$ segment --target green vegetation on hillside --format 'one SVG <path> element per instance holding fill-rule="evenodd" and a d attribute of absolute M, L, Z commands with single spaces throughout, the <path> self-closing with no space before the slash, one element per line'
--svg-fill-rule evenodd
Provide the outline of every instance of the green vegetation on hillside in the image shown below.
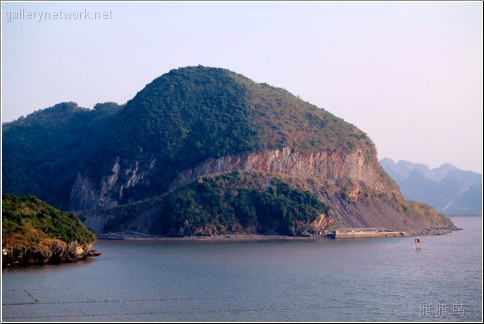
<path fill-rule="evenodd" d="M 221 69 L 198 67 L 173 70 L 150 83 L 131 100 L 127 103 L 126 107 L 120 114 L 117 126 L 111 130 L 104 140 L 103 149 L 92 157 L 86 167 L 89 176 L 97 181 L 110 172 L 115 158 L 120 156 L 120 163 L 129 166 L 136 160 L 141 161 L 156 159 L 156 164 L 152 179 L 146 187 L 127 190 L 124 195 L 125 199 L 141 199 L 150 193 L 162 194 L 166 190 L 179 171 L 195 166 L 210 157 L 216 158 L 224 156 L 260 150 L 260 141 L 249 120 L 249 107 L 244 87 L 234 81 L 230 74 Z"/>
<path fill-rule="evenodd" d="M 117 113 L 123 107 L 113 103 L 97 104 L 92 110 L 78 107 L 76 103 L 71 102 L 58 104 L 53 107 L 35 112 L 27 116 L 3 125 L 3 151 L 2 178 L 3 192 L 24 195 L 32 194 L 47 202 L 60 208 L 68 208 L 70 190 L 81 164 L 95 151 L 99 149 L 100 141 L 114 121 Z"/>
<path fill-rule="evenodd" d="M 314 105 L 304 101 L 284 89 L 271 86 L 264 83 L 258 84 L 239 74 L 229 72 L 239 84 L 243 85 L 246 91 L 250 107 L 250 119 L 259 136 L 259 142 L 264 143 L 264 148 L 268 149 L 290 147 L 295 151 L 303 153 L 317 151 L 351 151 L 358 148 L 366 151 L 369 157 L 373 154 L 374 146 L 366 134 L 353 125 Z"/>
<path fill-rule="evenodd" d="M 116 157 L 120 157 L 120 163 L 126 167 L 133 167 L 134 161 L 147 165 L 149 160 L 157 160 L 149 181 L 136 188 L 125 190 L 123 203 L 132 200 L 137 200 L 163 193 L 181 170 L 192 168 L 210 158 L 289 147 L 303 153 L 314 151 L 350 151 L 360 148 L 371 158 L 374 154 L 374 146 L 365 134 L 352 125 L 317 107 L 299 99 L 285 90 L 254 82 L 233 72 L 223 69 L 198 66 L 173 70 L 150 83 L 132 99 L 120 113 L 116 124 L 104 139 L 102 149 L 92 156 L 85 168 L 89 176 L 97 184 L 101 178 L 110 174 Z"/>
<path fill-rule="evenodd" d="M 2 197 L 2 245 L 9 248 L 16 247 L 29 247 L 38 248 L 45 240 L 59 240 L 69 244 L 76 241 L 80 244 L 92 243 L 96 240 L 96 236 L 84 226 L 78 218 L 74 215 L 65 213 L 49 205 L 33 196 L 20 197 L 5 193 Z"/>
<path fill-rule="evenodd" d="M 215 234 L 237 232 L 246 232 L 266 234 L 300 235 L 309 231 L 312 223 L 322 213 L 328 213 L 328 207 L 310 192 L 297 189 L 276 178 L 267 178 L 250 173 L 233 172 L 212 177 L 204 177 L 169 194 L 166 199 L 159 221 L 155 225 L 155 231 L 172 236 L 200 234 Z"/>
<path fill-rule="evenodd" d="M 121 199 L 117 190 L 111 198 L 121 204 L 142 200 L 165 193 L 180 171 L 194 167 L 211 158 L 289 147 L 293 150 L 305 153 L 315 151 L 347 152 L 359 149 L 377 164 L 374 147 L 367 135 L 350 124 L 324 110 L 301 100 L 287 91 L 264 84 L 258 84 L 243 76 L 224 69 L 199 66 L 175 69 L 151 82 L 123 107 L 110 103 L 97 105 L 93 110 L 78 107 L 73 103 L 63 103 L 4 125 L 3 136 L 3 159 L 4 192 L 23 195 L 32 194 L 62 209 L 70 209 L 71 188 L 79 173 L 88 178 L 90 183 L 100 191 L 102 180 L 111 175 L 115 161 L 119 161 L 122 170 L 150 170 L 146 177 L 133 186 L 123 188 Z M 117 179 L 118 183 L 127 182 L 128 173 L 121 173 Z"/>

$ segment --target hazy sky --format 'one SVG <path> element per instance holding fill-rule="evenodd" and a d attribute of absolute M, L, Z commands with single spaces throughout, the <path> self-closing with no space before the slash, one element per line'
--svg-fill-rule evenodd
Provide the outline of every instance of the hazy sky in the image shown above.
<path fill-rule="evenodd" d="M 231 3 L 152 3 L 2 3 L 2 121 L 8 121 L 63 101 L 75 101 L 81 106 L 91 108 L 98 102 L 114 101 L 121 104 L 130 99 L 150 81 L 174 68 L 192 65 L 202 65 L 227 68 L 257 81 L 284 88 L 310 102 L 329 111 L 362 129 L 375 141 L 380 157 L 424 163 L 434 168 L 447 161 L 461 168 L 482 173 L 483 123 L 483 2 L 349 2 L 267 3 L 253 2 Z M 97 11 L 104 19 L 86 19 L 86 12 L 92 17 Z M 50 19 L 39 14 L 50 13 Z"/>

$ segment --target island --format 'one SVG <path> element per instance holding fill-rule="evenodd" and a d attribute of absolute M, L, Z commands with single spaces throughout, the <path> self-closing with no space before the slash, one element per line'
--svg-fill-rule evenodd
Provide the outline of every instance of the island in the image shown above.
<path fill-rule="evenodd" d="M 75 262 L 90 256 L 97 256 L 101 253 L 91 249 L 97 238 L 75 215 L 63 212 L 51 206 L 32 195 L 21 197 L 6 193 L 2 198 L 2 267 L 50 264 L 58 264 L 68 262 Z"/>

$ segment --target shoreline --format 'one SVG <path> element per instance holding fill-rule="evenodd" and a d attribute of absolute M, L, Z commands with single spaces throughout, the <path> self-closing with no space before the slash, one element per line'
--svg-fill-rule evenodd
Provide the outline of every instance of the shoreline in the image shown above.
<path fill-rule="evenodd" d="M 299 236 L 277 235 L 249 234 L 230 234 L 207 236 L 195 236 L 173 237 L 157 235 L 152 235 L 144 233 L 130 232 L 125 232 L 121 233 L 98 234 L 98 240 L 114 241 L 118 240 L 141 241 L 147 240 L 160 241 L 242 241 L 298 241 L 335 239 L 331 234 L 321 235 Z M 412 233 L 406 232 L 400 232 L 401 235 L 385 235 L 385 233 L 378 233 L 378 235 L 366 235 L 363 237 L 352 237 L 336 238 L 336 240 L 343 239 L 385 238 L 398 237 L 426 236 L 448 234 L 457 230 L 463 230 L 460 228 L 454 228 L 452 229 L 437 229 L 428 231 Z"/>
<path fill-rule="evenodd" d="M 142 236 L 131 235 L 121 236 L 99 236 L 98 240 L 114 241 L 117 240 L 142 241 L 146 240 L 163 241 L 245 241 L 282 240 L 286 241 L 293 240 L 319 240 L 328 239 L 327 237 L 319 236 L 298 236 L 276 235 L 248 234 L 228 234 L 224 235 L 202 236 L 196 236 L 174 237 L 150 235 L 143 234 Z"/>
<path fill-rule="evenodd" d="M 66 247 L 60 247 L 54 244 L 50 246 L 46 249 L 42 250 L 37 247 L 10 247 L 2 248 L 2 269 L 20 267 L 50 265 L 58 265 L 68 263 L 73 263 L 81 261 L 91 257 L 96 257 L 102 254 L 102 253 L 92 249 L 92 243 L 80 245 L 76 242 L 68 244 Z"/>

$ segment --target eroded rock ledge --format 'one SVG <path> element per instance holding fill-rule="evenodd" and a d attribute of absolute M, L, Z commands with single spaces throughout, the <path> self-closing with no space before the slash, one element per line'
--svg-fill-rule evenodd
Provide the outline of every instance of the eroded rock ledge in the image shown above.
<path fill-rule="evenodd" d="M 41 250 L 34 248 L 23 247 L 7 248 L 2 249 L 2 267 L 20 266 L 67 263 L 73 263 L 91 256 L 97 256 L 101 254 L 97 251 L 92 249 L 92 245 L 81 245 L 76 242 L 66 244 L 63 242 L 57 242 Z"/>

